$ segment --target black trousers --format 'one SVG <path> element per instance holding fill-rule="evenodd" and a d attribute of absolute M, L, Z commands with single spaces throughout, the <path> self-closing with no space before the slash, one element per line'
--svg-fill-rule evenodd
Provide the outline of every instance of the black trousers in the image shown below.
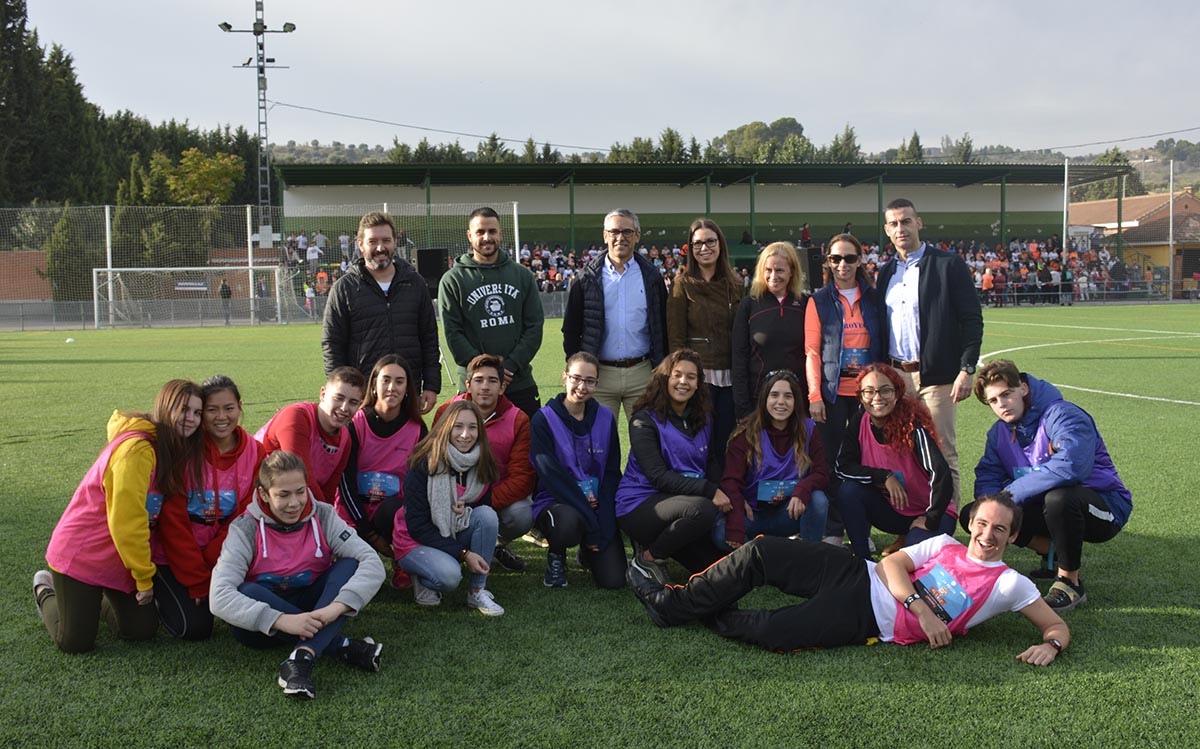
<path fill-rule="evenodd" d="M 841 482 L 836 477 L 834 468 L 841 444 L 859 405 L 858 399 L 854 396 L 838 395 L 834 402 L 825 401 L 826 418 L 824 422 L 816 424 L 816 430 L 821 439 L 831 479 L 830 485 L 826 491 L 831 498 L 837 496 L 837 489 Z M 837 502 L 830 502 L 826 523 L 825 535 L 841 537 L 844 533 L 845 528 Z"/>
<path fill-rule="evenodd" d="M 869 567 L 846 550 L 821 543 L 809 543 L 778 537 L 762 536 L 752 540 L 680 586 L 669 586 L 660 608 L 669 620 L 678 623 L 699 618 L 720 634 L 777 651 L 862 644 L 879 633 L 871 605 Z M 783 592 L 809 599 L 802 603 L 771 610 L 732 610 L 737 601 L 754 588 L 769 584 Z"/>
<path fill-rule="evenodd" d="M 211 636 L 213 628 L 213 616 L 209 609 L 207 596 L 201 599 L 200 604 L 196 604 L 186 587 L 178 581 L 167 565 L 157 565 L 157 572 L 154 577 L 154 602 L 157 607 L 160 620 L 166 630 L 174 637 L 187 640 L 204 640 Z"/>
<path fill-rule="evenodd" d="M 1080 570 L 1083 542 L 1102 543 L 1114 537 L 1121 530 L 1112 520 L 1112 513 L 1103 498 L 1092 489 L 1077 485 L 1057 488 L 1022 503 L 1023 516 L 1021 529 L 1016 540 L 1017 546 L 1026 547 L 1035 536 L 1049 537 L 1054 545 L 1054 566 L 1067 571 Z M 968 521 L 973 503 L 962 509 L 959 521 L 969 533 Z"/>
<path fill-rule="evenodd" d="M 702 571 L 723 555 L 712 542 L 712 530 L 718 511 L 710 499 L 698 496 L 677 496 L 660 493 L 648 498 L 627 514 L 618 518 L 620 528 L 657 559 L 673 558 L 692 573 Z"/>
<path fill-rule="evenodd" d="M 538 388 L 535 384 L 534 386 L 520 390 L 506 391 L 505 394 L 515 406 L 532 418 L 532 417 L 541 407 Z"/>
<path fill-rule="evenodd" d="M 535 520 L 535 524 L 545 538 L 551 552 L 565 557 L 568 548 L 581 545 L 584 541 L 585 523 L 578 510 L 567 504 L 555 502 L 543 510 Z M 622 537 L 617 532 L 606 547 L 597 552 L 581 548 L 581 559 L 589 567 L 595 586 L 605 589 L 619 589 L 625 586 L 624 576 L 627 562 Z"/>

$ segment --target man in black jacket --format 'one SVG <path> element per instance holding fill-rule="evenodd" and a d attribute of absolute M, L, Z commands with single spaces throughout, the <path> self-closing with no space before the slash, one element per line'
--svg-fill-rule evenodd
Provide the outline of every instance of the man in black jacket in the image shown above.
<path fill-rule="evenodd" d="M 599 381 L 594 398 L 618 417 L 621 405 L 625 406 L 627 420 L 632 417 L 632 407 L 643 392 L 653 369 L 667 354 L 666 307 L 666 287 L 660 272 L 635 250 L 641 235 L 637 215 L 627 208 L 609 212 L 604 221 L 604 238 L 608 251 L 587 263 L 571 286 L 562 326 L 564 350 L 567 358 L 582 349 L 600 359 Z"/>
<path fill-rule="evenodd" d="M 909 388 L 930 409 L 953 479 L 955 503 L 959 503 L 960 489 L 956 429 L 956 404 L 970 396 L 983 335 L 982 311 L 970 271 L 960 256 L 933 248 L 920 240 L 919 232 L 923 225 L 912 202 L 901 197 L 886 205 L 884 230 L 896 248 L 897 256 L 880 269 L 876 286 L 886 302 L 880 306 L 881 328 L 886 338 L 887 361 L 901 374 Z"/>
<path fill-rule="evenodd" d="M 368 378 L 376 360 L 392 352 L 403 356 L 412 368 L 410 377 L 419 377 L 418 389 L 421 393 L 421 413 L 428 413 L 434 406 L 441 388 L 440 356 L 436 317 L 426 282 L 408 262 L 395 256 L 395 226 L 390 216 L 382 212 L 370 212 L 362 218 L 358 231 L 359 257 L 345 274 L 334 283 L 324 312 L 322 345 L 326 374 L 340 366 L 354 366 Z"/>

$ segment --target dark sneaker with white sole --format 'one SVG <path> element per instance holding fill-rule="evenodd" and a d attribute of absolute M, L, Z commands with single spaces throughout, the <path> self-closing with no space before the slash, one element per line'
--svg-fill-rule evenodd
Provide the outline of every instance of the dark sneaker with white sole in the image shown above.
<path fill-rule="evenodd" d="M 560 588 L 568 586 L 567 573 L 567 566 L 565 556 L 548 551 L 544 579 L 544 586 L 549 587 Z"/>
<path fill-rule="evenodd" d="M 281 662 L 277 683 L 282 688 L 285 695 L 308 699 L 315 699 L 315 689 L 311 677 L 314 659 L 312 654 L 304 650 L 298 650 L 295 658 L 289 658 Z"/>
<path fill-rule="evenodd" d="M 1055 580 L 1043 600 L 1057 613 L 1062 613 L 1073 609 L 1087 601 L 1087 595 L 1081 580 L 1077 585 L 1065 577 L 1059 576 Z"/>
<path fill-rule="evenodd" d="M 338 652 L 338 656 L 346 663 L 367 672 L 377 672 L 381 670 L 381 652 L 383 645 L 375 642 L 372 638 L 368 637 L 363 639 L 350 639 L 347 645 Z"/>
<path fill-rule="evenodd" d="M 664 628 L 674 626 L 668 617 L 659 609 L 666 591 L 665 587 L 653 578 L 644 575 L 632 564 L 627 568 L 626 579 L 635 595 L 645 608 L 650 618 L 657 627 Z"/>

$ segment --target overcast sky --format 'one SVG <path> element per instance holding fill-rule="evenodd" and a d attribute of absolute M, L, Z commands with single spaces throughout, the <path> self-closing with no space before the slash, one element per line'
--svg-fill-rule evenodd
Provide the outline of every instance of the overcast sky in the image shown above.
<path fill-rule="evenodd" d="M 869 152 L 894 147 L 916 129 L 927 147 L 969 131 L 976 145 L 1000 144 L 1027 149 L 1106 141 L 1191 128 L 1175 138 L 1200 141 L 1200 95 L 1196 97 L 1190 60 L 1200 22 L 1200 4 L 1175 0 L 1142 4 L 1013 0 L 1005 2 L 826 2 L 727 0 L 607 2 L 341 0 L 337 2 L 266 0 L 265 21 L 272 30 L 294 22 L 295 33 L 266 35 L 266 53 L 291 69 L 269 71 L 270 139 L 391 145 L 393 137 L 415 145 L 424 135 L 434 142 L 455 140 L 453 136 L 299 110 L 292 105 L 424 127 L 515 138 L 600 149 L 672 127 L 702 143 L 748 121 L 795 117 L 819 146 L 850 123 Z M 173 118 L 207 129 L 226 123 L 256 128 L 255 73 L 233 67 L 254 54 L 253 35 L 219 31 L 222 20 L 244 30 L 254 23 L 254 0 L 153 1 L 149 0 L 30 0 L 28 14 L 44 45 L 59 43 L 72 55 L 86 96 L 108 113 L 127 108 L 156 122 Z M 459 135 L 463 147 L 473 151 L 479 138 Z M 1153 145 L 1154 137 L 1118 145 L 1125 147 Z M 1093 146 L 1066 151 L 1073 156 L 1103 150 Z"/>

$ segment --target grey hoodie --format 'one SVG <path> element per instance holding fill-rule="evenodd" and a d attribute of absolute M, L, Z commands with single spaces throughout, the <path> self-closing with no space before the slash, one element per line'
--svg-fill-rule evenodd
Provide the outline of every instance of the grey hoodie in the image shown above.
<path fill-rule="evenodd" d="M 270 635 L 274 632 L 273 625 L 284 612 L 273 609 L 270 605 L 244 595 L 237 589 L 245 580 L 258 549 L 255 536 L 269 529 L 281 530 L 285 528 L 266 515 L 256 499 L 251 501 L 245 513 L 233 520 L 211 577 L 209 605 L 212 613 L 233 626 Z M 351 608 L 349 615 L 356 615 L 375 596 L 385 578 L 384 568 L 376 552 L 337 515 L 332 505 L 314 500 L 310 511 L 292 528 L 315 521 L 320 530 L 319 538 L 327 553 L 332 553 L 334 558 L 355 558 L 359 567 L 334 600 Z"/>

